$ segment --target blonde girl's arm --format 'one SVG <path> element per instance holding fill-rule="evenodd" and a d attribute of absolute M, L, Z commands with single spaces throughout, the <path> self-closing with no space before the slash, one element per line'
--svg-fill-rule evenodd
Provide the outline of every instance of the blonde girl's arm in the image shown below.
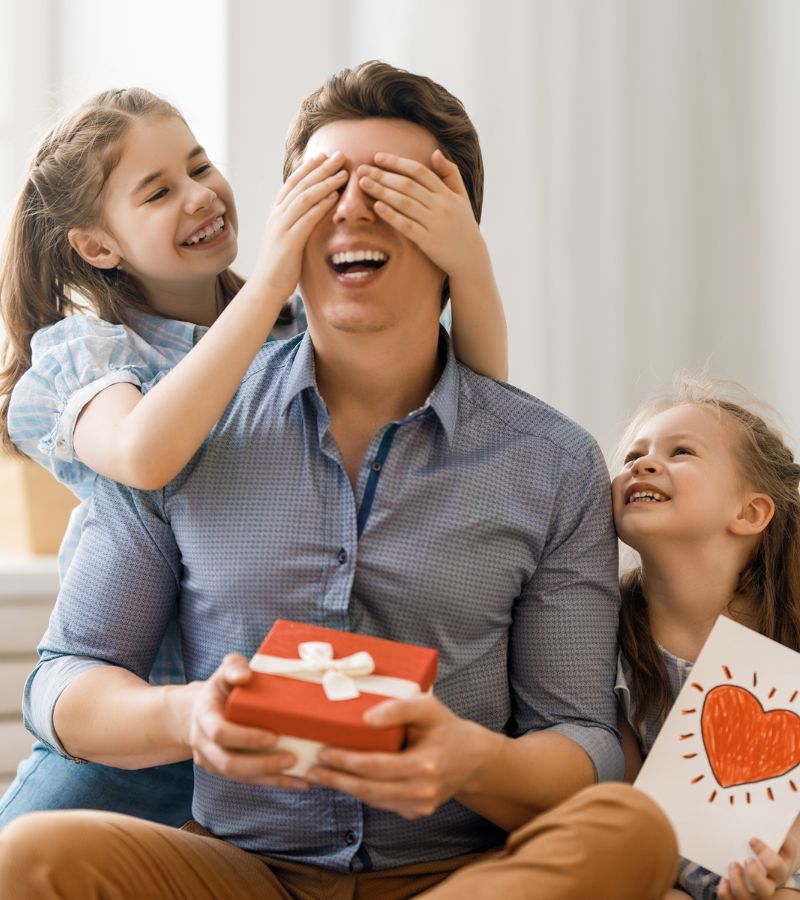
<path fill-rule="evenodd" d="M 431 157 L 431 169 L 419 162 L 385 153 L 376 154 L 374 166 L 362 165 L 358 170 L 361 187 L 376 200 L 375 213 L 416 244 L 449 278 L 452 309 L 454 350 L 460 360 L 479 373 L 500 380 L 508 379 L 507 329 L 502 303 L 494 276 L 488 249 L 476 221 L 458 168 L 437 149 Z"/>
<path fill-rule="evenodd" d="M 142 490 L 160 489 L 178 474 L 201 445 L 232 398 L 248 368 L 266 338 L 285 300 L 292 294 L 299 280 L 302 252 L 310 232 L 338 197 L 336 190 L 346 179 L 340 156 L 312 158 L 296 170 L 281 189 L 267 223 L 255 272 L 205 335 L 180 363 L 144 395 L 130 383 L 115 384 L 97 394 L 83 409 L 74 429 L 74 452 L 85 465 L 104 476 Z"/>

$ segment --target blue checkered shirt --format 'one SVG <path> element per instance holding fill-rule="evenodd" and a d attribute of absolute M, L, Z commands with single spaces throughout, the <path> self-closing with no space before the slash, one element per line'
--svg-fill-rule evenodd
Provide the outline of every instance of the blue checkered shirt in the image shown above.
<path fill-rule="evenodd" d="M 50 471 L 58 481 L 70 488 L 82 502 L 72 512 L 59 552 L 59 573 L 62 580 L 73 558 L 90 504 L 96 474 L 74 455 L 73 438 L 74 427 L 83 408 L 102 390 L 116 383 L 131 383 L 145 392 L 156 383 L 185 356 L 208 329 L 191 323 L 169 319 L 130 310 L 128 326 L 111 324 L 91 314 L 72 315 L 36 332 L 31 341 L 32 364 L 15 387 L 11 399 L 8 422 L 11 439 L 21 451 Z M 150 679 L 154 683 L 181 683 L 185 680 L 178 630 L 172 626 L 154 663 Z M 294 322 L 274 329 L 269 339 L 285 339 L 305 329 L 306 323 L 302 301 L 297 297 L 293 299 Z"/>
<path fill-rule="evenodd" d="M 51 722 L 55 701 L 70 680 L 91 667 L 114 664 L 146 677 L 167 625 L 178 609 L 188 679 L 207 679 L 230 650 L 251 657 L 277 617 L 436 647 L 441 653 L 435 693 L 454 713 L 512 737 L 547 728 L 568 736 L 587 751 L 601 780 L 622 777 L 622 757 L 615 725 L 616 636 L 618 604 L 616 548 L 607 471 L 596 443 L 572 421 L 519 390 L 477 375 L 456 361 L 446 336 L 442 335 L 443 372 L 425 406 L 379 429 L 370 441 L 354 490 L 348 479 L 315 378 L 313 346 L 309 334 L 263 347 L 225 414 L 184 472 L 161 492 L 141 492 L 98 478 L 91 512 L 40 650 L 41 661 L 26 685 L 26 721 L 37 736 L 61 750 Z M 318 787 L 302 793 L 248 785 L 195 769 L 194 817 L 214 834 L 246 849 L 343 871 L 382 868 L 485 850 L 501 843 L 505 835 L 482 817 L 453 800 L 415 822 L 364 805 L 349 795 Z"/>

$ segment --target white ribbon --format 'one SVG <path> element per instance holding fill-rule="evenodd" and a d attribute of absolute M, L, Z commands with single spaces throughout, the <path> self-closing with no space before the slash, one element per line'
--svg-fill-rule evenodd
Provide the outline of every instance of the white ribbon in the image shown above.
<path fill-rule="evenodd" d="M 420 685 L 411 680 L 386 676 L 373 676 L 375 665 L 372 657 L 367 651 L 361 651 L 346 657 L 334 659 L 332 644 L 323 642 L 303 642 L 298 645 L 299 658 L 287 658 L 258 653 L 251 659 L 250 666 L 253 671 L 321 684 L 328 699 L 335 702 L 357 698 L 361 692 L 401 699 L 409 698 L 421 692 Z"/>

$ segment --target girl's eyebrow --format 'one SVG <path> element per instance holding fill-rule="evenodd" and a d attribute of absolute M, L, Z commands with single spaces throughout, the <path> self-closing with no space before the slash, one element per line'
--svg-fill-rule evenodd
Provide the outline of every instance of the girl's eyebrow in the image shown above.
<path fill-rule="evenodd" d="M 131 192 L 131 196 L 135 195 L 150 184 L 163 176 L 163 170 L 159 170 L 143 177 Z M 205 155 L 206 151 L 202 146 L 197 145 L 187 154 L 187 161 L 192 159 L 197 156 L 201 155 Z"/>

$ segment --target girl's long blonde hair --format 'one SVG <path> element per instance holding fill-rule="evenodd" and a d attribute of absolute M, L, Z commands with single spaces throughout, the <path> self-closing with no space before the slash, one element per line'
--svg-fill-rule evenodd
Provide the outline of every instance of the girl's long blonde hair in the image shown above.
<path fill-rule="evenodd" d="M 90 227 L 100 222 L 102 189 L 122 154 L 122 139 L 134 121 L 151 116 L 183 118 L 178 110 L 166 100 L 141 87 L 105 91 L 93 97 L 53 127 L 40 144 L 19 197 L 6 240 L 0 271 L 0 309 L 6 333 L 0 364 L 0 444 L 12 453 L 17 452 L 8 435 L 8 408 L 12 389 L 31 364 L 31 338 L 38 329 L 56 322 L 86 305 L 100 317 L 115 324 L 125 323 L 127 309 L 148 309 L 142 289 L 133 276 L 120 269 L 96 269 L 73 250 L 68 240 L 69 229 Z M 243 280 L 228 268 L 218 276 L 224 303 L 228 302 L 242 286 Z M 286 307 L 278 321 L 284 325 L 290 318 Z"/>
<path fill-rule="evenodd" d="M 762 634 L 792 649 L 800 651 L 800 467 L 779 432 L 768 425 L 762 417 L 742 404 L 724 396 L 725 387 L 721 383 L 683 379 L 676 394 L 668 399 L 651 402 L 640 411 L 626 431 L 623 446 L 627 445 L 644 422 L 655 414 L 678 405 L 690 404 L 710 409 L 731 425 L 736 436 L 736 450 L 743 477 L 752 489 L 770 495 L 775 505 L 775 511 L 745 568 L 740 573 L 734 599 L 750 600 L 754 618 L 749 623 Z M 622 603 L 619 638 L 621 651 L 630 666 L 632 694 L 638 698 L 637 724 L 641 723 L 652 709 L 664 720 L 673 700 L 661 653 L 651 633 L 646 600 L 646 582 L 639 566 L 621 577 Z"/>

